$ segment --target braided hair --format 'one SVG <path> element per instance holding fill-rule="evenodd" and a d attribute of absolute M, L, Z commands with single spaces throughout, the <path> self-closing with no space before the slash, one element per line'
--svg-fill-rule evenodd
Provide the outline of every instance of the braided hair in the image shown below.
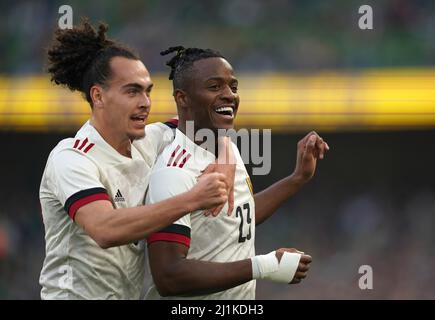
<path fill-rule="evenodd" d="M 199 60 L 216 57 L 223 58 L 225 57 L 217 51 L 211 49 L 189 48 L 185 48 L 182 46 L 174 46 L 176 47 L 171 47 L 159 54 L 163 56 L 171 53 L 176 52 L 176 55 L 166 62 L 166 65 L 170 67 L 171 69 L 169 76 L 169 80 L 173 80 L 173 85 L 174 89 L 185 89 L 185 82 L 193 66 L 193 63 Z"/>
<path fill-rule="evenodd" d="M 57 29 L 54 34 L 54 38 L 47 52 L 48 58 L 48 71 L 51 75 L 51 81 L 59 85 L 67 86 L 71 91 L 77 91 L 81 92 L 92 107 L 92 100 L 90 94 L 90 89 L 93 85 L 97 84 L 105 86 L 112 75 L 110 65 L 111 58 L 119 56 L 134 60 L 139 60 L 139 56 L 130 49 L 105 37 L 109 26 L 100 22 L 97 32 L 87 19 L 83 19 L 80 26 L 72 29 Z"/>

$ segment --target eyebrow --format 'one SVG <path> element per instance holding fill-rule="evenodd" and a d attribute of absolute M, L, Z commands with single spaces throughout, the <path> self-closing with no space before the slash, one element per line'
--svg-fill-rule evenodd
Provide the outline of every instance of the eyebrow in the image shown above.
<path fill-rule="evenodd" d="M 131 88 L 139 89 L 140 90 L 144 90 L 145 88 L 144 86 L 138 83 L 129 83 L 123 86 L 122 85 L 122 89 Z M 151 90 L 154 85 L 152 82 L 146 89 L 147 91 Z"/>
<path fill-rule="evenodd" d="M 220 81 L 225 80 L 225 78 L 216 76 L 217 77 L 211 77 L 206 80 L 207 81 L 213 80 L 217 80 Z M 235 78 L 231 78 L 231 81 L 234 82 L 238 83 L 238 80 Z"/>

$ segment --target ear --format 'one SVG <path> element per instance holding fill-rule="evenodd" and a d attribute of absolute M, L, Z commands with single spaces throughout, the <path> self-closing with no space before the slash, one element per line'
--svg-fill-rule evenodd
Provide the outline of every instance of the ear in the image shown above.
<path fill-rule="evenodd" d="M 102 108 L 103 106 L 103 91 L 102 87 L 98 85 L 95 85 L 91 87 L 90 91 L 90 95 L 92 102 L 94 108 Z"/>
<path fill-rule="evenodd" d="M 179 89 L 175 89 L 173 95 L 177 106 L 183 108 L 187 108 L 189 104 L 189 98 L 187 94 L 184 90 Z"/>

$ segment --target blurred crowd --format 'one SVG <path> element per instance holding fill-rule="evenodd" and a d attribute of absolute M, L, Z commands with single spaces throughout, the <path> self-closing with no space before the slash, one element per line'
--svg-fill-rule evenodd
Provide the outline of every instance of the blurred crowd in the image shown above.
<path fill-rule="evenodd" d="M 323 134 L 332 150 L 320 164 L 315 178 L 298 193 L 274 218 L 257 228 L 256 252 L 264 253 L 277 246 L 292 246 L 312 254 L 313 262 L 309 277 L 300 285 L 287 288 L 280 285 L 266 282 L 258 282 L 257 297 L 265 299 L 435 299 L 435 234 L 432 229 L 435 224 L 435 170 L 433 166 L 435 153 L 427 144 L 435 138 L 435 131 L 417 132 L 391 132 Z M 295 136 L 274 136 L 273 143 L 272 171 L 269 177 L 252 177 L 258 190 L 287 173 L 293 166 L 293 147 L 297 140 Z M 373 271 L 373 290 L 361 290 L 359 286 L 359 267 L 369 265 Z"/>
<path fill-rule="evenodd" d="M 109 35 L 136 49 L 151 72 L 165 71 L 164 60 L 158 53 L 170 46 L 178 45 L 213 48 L 221 51 L 238 71 L 247 72 L 336 69 L 435 65 L 435 2 L 431 0 L 340 1 L 240 0 L 204 1 L 132 0 L 126 1 L 107 0 L 89 1 L 20 0 L 12 2 L 0 2 L 0 74 L 8 76 L 44 73 L 45 51 L 60 16 L 58 8 L 67 3 L 73 8 L 74 25 L 83 16 L 89 17 L 92 22 L 103 21 L 110 25 Z M 268 221 L 258 227 L 256 247 L 259 254 L 281 247 L 295 247 L 313 255 L 313 265 L 309 276 L 302 284 L 290 287 L 262 281 L 258 282 L 257 297 L 261 299 L 435 299 L 435 234 L 432 230 L 435 225 L 435 153 L 428 142 L 435 140 L 435 131 L 414 132 L 322 133 L 331 147 L 331 152 L 319 166 L 317 176 Z M 53 134 L 26 134 L 0 132 L 2 147 L 0 192 L 2 199 L 0 210 L 0 299 L 39 299 L 38 279 L 44 256 L 44 229 L 41 217 L 38 193 L 40 180 L 49 152 L 63 136 Z M 298 135 L 273 135 L 272 171 L 269 175 L 251 177 L 257 192 L 293 170 Z M 374 14 L 374 30 L 361 31 L 358 27 L 358 7 L 363 4 L 371 4 Z M 358 285 L 361 265 L 371 266 L 373 271 L 373 290 L 361 290 Z"/>
<path fill-rule="evenodd" d="M 322 133 L 332 150 L 319 165 L 316 176 L 273 217 L 257 228 L 256 237 L 256 250 L 260 255 L 280 247 L 294 247 L 313 255 L 313 262 L 309 277 L 301 284 L 290 287 L 258 280 L 257 298 L 265 299 L 435 299 L 435 293 L 435 234 L 432 229 L 435 224 L 435 168 L 435 153 L 426 143 L 435 139 L 435 131 L 384 133 Z M 4 143 L 4 149 L 17 157 L 2 158 L 3 168 L 1 189 L 2 203 L 0 211 L 0 299 L 39 299 L 39 275 L 44 255 L 44 234 L 38 197 L 39 183 L 48 153 L 62 136 L 46 135 L 4 134 L 0 137 Z M 272 139 L 272 172 L 267 176 L 252 176 L 255 191 L 261 190 L 293 170 L 297 142 L 301 137 L 297 135 L 274 135 Z M 373 290 L 361 290 L 358 285 L 361 276 L 358 272 L 361 265 L 369 265 L 373 271 Z M 29 145 L 27 149 L 21 148 L 25 144 Z"/>
<path fill-rule="evenodd" d="M 0 38 L 0 73 L 16 74 L 39 73 L 43 71 L 44 51 L 61 16 L 58 12 L 60 5 L 67 4 L 73 8 L 74 25 L 78 23 L 81 16 L 88 16 L 93 22 L 104 21 L 110 25 L 110 35 L 137 49 L 152 72 L 165 70 L 164 60 L 158 53 L 170 46 L 178 45 L 208 47 L 220 50 L 239 71 L 267 71 L 308 70 L 389 66 L 421 66 L 435 63 L 435 2 L 430 0 L 343 1 L 339 0 L 321 1 L 272 0 L 266 2 L 259 0 L 226 0 L 210 2 L 190 0 L 181 1 L 155 0 L 142 1 L 138 0 L 119 1 L 115 0 L 82 1 L 72 0 L 67 2 L 50 0 L 37 1 L 19 0 L 12 3 L 1 1 Z M 359 14 L 358 9 L 364 3 L 373 7 L 374 29 L 362 31 L 358 27 Z"/>

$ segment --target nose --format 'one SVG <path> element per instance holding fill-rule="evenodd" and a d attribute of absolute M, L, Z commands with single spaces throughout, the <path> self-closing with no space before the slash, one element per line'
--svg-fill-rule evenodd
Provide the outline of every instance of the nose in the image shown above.
<path fill-rule="evenodd" d="M 146 93 L 145 95 L 144 93 L 143 99 L 141 101 L 141 107 L 147 109 L 148 111 L 151 107 L 151 100 L 150 95 Z"/>
<path fill-rule="evenodd" d="M 224 99 L 228 101 L 232 102 L 236 101 L 238 95 L 237 92 L 233 92 L 230 86 L 225 86 L 225 87 L 222 93 L 222 99 Z"/>

